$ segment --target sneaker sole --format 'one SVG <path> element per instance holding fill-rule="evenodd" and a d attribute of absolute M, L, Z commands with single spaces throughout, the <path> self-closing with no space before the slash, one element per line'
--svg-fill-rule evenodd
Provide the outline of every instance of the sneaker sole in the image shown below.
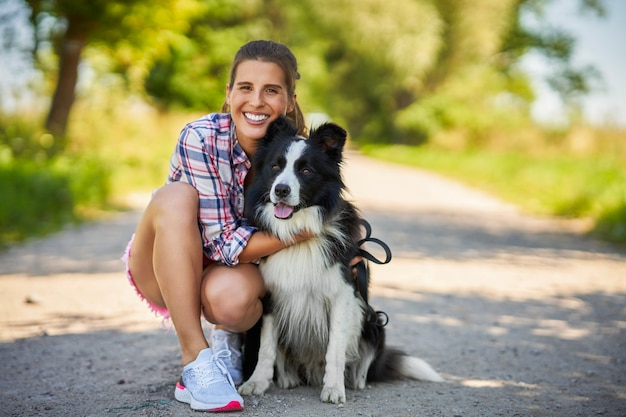
<path fill-rule="evenodd" d="M 177 382 L 175 390 L 175 398 L 177 401 L 189 404 L 192 409 L 200 411 L 221 412 L 238 411 L 243 410 L 243 404 L 236 400 L 232 400 L 226 404 L 222 403 L 211 404 L 203 403 L 194 399 L 191 393 L 183 386 Z"/>

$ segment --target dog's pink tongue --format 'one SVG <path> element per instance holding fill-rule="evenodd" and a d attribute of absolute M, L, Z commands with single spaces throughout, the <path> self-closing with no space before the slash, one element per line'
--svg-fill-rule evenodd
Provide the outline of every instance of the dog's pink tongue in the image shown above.
<path fill-rule="evenodd" d="M 274 206 L 274 216 L 280 219 L 284 219 L 288 218 L 292 215 L 293 211 L 293 207 L 287 205 L 283 203 L 279 203 Z"/>

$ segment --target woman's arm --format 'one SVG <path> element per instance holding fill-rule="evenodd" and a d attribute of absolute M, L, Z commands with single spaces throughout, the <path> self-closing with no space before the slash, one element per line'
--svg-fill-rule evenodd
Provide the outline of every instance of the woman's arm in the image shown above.
<path fill-rule="evenodd" d="M 292 244 L 298 243 L 308 239 L 312 236 L 309 233 L 305 232 L 295 236 L 293 242 L 289 244 L 284 243 L 275 236 L 268 232 L 264 231 L 258 231 L 253 233 L 245 247 L 239 255 L 239 262 L 243 263 L 247 263 L 263 257 L 268 256 Z"/>

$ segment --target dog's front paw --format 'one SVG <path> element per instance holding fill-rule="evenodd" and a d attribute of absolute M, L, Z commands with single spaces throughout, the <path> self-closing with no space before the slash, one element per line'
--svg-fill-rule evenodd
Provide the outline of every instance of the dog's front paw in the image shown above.
<path fill-rule="evenodd" d="M 255 395 L 261 395 L 265 393 L 270 386 L 270 381 L 266 380 L 248 380 L 238 388 L 238 393 L 244 396 Z"/>
<path fill-rule="evenodd" d="M 324 386 L 322 390 L 320 398 L 323 402 L 336 404 L 341 403 L 345 403 L 346 399 L 345 394 L 345 387 L 334 387 Z"/>

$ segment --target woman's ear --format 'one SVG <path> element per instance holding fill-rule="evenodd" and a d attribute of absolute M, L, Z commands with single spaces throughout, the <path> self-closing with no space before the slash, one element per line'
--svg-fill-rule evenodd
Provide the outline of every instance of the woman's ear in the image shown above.
<path fill-rule="evenodd" d="M 298 95 L 294 94 L 289 101 L 289 105 L 288 103 L 286 114 L 291 113 L 295 109 L 297 101 L 296 102 L 297 96 Z"/>
<path fill-rule="evenodd" d="M 227 82 L 226 87 L 226 104 L 230 106 L 231 104 L 231 89 L 229 84 Z"/>

